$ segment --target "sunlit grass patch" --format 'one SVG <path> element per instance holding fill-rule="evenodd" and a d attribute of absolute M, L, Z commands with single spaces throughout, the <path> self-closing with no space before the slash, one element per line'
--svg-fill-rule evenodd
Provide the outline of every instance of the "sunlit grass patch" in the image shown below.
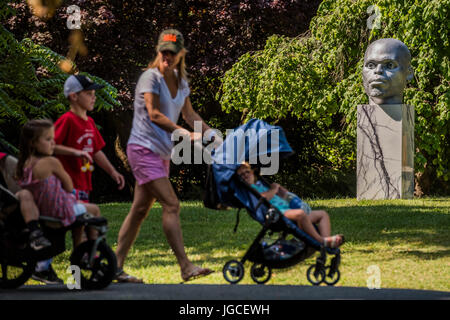
<path fill-rule="evenodd" d="M 324 209 L 330 214 L 333 233 L 343 233 L 347 242 L 342 246 L 341 279 L 336 286 L 349 286 L 366 287 L 369 275 L 368 268 L 374 265 L 380 269 L 381 288 L 407 288 L 450 291 L 450 198 L 426 198 L 411 200 L 358 201 L 354 199 L 329 199 L 308 201 L 314 209 Z M 262 227 L 242 210 L 240 217 L 240 223 L 236 233 L 233 233 L 237 210 L 217 211 L 204 208 L 201 202 L 182 202 L 181 220 L 186 251 L 191 260 L 195 263 L 215 270 L 214 274 L 196 281 L 192 283 L 227 284 L 222 275 L 222 267 L 228 260 L 241 258 Z M 146 283 L 179 283 L 181 279 L 179 267 L 163 233 L 161 222 L 162 207 L 156 204 L 143 224 L 135 245 L 131 249 L 125 264 L 125 270 L 132 275 L 143 278 Z M 103 215 L 108 218 L 109 223 L 108 242 L 115 251 L 117 245 L 117 236 L 121 225 L 130 208 L 131 203 L 109 203 L 100 205 Z M 315 256 L 291 268 L 273 270 L 273 275 L 268 284 L 287 285 L 310 285 L 306 278 L 306 270 L 315 260 Z M 69 235 L 66 240 L 67 251 L 54 259 L 54 267 L 61 278 L 67 279 L 71 244 Z M 250 276 L 251 262 L 246 262 L 245 267 L 245 275 L 240 284 L 255 284 Z"/>

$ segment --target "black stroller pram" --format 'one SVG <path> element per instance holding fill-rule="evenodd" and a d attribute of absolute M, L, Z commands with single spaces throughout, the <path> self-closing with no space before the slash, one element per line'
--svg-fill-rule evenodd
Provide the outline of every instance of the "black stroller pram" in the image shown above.
<path fill-rule="evenodd" d="M 327 248 L 303 231 L 292 221 L 287 218 L 257 191 L 236 174 L 237 169 L 243 161 L 257 163 L 258 158 L 262 155 L 269 155 L 277 160 L 293 154 L 281 128 L 269 125 L 261 120 L 253 119 L 227 136 L 222 146 L 215 150 L 213 157 L 213 162 L 208 169 L 206 194 L 204 200 L 204 205 L 209 208 L 218 209 L 224 207 L 245 208 L 251 217 L 263 226 L 253 242 L 240 260 L 230 260 L 223 266 L 223 274 L 225 279 L 232 284 L 238 283 L 244 277 L 244 263 L 248 261 L 253 262 L 250 272 L 251 278 L 257 283 L 261 284 L 265 283 L 271 278 L 272 270 L 291 267 L 313 255 L 316 251 L 320 253 L 315 263 L 307 269 L 307 279 L 314 285 L 318 285 L 323 282 L 329 285 L 335 285 L 340 280 L 340 250 L 336 248 Z M 326 266 L 327 255 L 333 255 L 330 265 Z M 267 240 L 266 236 L 275 234 L 279 236 Z M 270 185 L 266 180 L 258 177 L 263 183 Z M 261 173 L 266 167 L 259 166 Z M 242 150 L 237 153 L 229 150 Z"/>
<path fill-rule="evenodd" d="M 98 230 L 98 239 L 85 241 L 74 249 L 70 258 L 71 270 L 75 272 L 74 277 L 75 283 L 71 283 L 71 288 L 90 289 L 103 289 L 111 283 L 116 272 L 117 264 L 115 254 L 106 242 L 107 222 L 104 217 L 90 217 L 85 215 L 80 217 L 69 227 L 64 227 L 59 219 L 41 215 L 39 221 L 45 237 L 50 240 L 52 246 L 35 251 L 28 245 L 28 236 L 29 232 L 25 227 L 25 223 L 21 213 L 18 199 L 7 187 L 4 176 L 0 170 L 0 289 L 7 289 L 16 288 L 24 284 L 31 276 L 38 261 L 46 260 L 65 251 L 65 238 L 66 232 L 77 226 L 81 225 Z"/>

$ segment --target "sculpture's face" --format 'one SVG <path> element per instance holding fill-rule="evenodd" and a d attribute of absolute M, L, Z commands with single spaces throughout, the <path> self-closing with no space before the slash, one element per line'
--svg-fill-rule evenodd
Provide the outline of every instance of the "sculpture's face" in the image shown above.
<path fill-rule="evenodd" d="M 369 46 L 364 58 L 363 77 L 363 82 L 366 93 L 369 98 L 369 104 L 401 104 L 403 100 L 403 92 L 407 82 L 412 78 L 412 69 L 410 68 L 409 57 L 407 51 L 401 48 L 396 42 L 382 41 L 377 41 Z"/>

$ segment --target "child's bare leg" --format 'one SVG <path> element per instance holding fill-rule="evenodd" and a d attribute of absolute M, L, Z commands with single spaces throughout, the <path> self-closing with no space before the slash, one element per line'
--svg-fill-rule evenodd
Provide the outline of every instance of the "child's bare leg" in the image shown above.
<path fill-rule="evenodd" d="M 17 198 L 18 197 L 20 205 L 21 212 L 23 217 L 26 224 L 30 222 L 31 221 L 40 219 L 39 218 L 39 211 L 34 200 L 33 196 L 29 190 L 23 189 L 16 193 Z"/>
<path fill-rule="evenodd" d="M 29 243 L 30 247 L 34 250 L 40 250 L 47 247 L 51 246 L 50 242 L 44 235 L 42 231 L 39 227 L 39 211 L 34 200 L 33 196 L 30 191 L 24 189 L 16 193 L 19 200 L 21 213 L 23 217 L 24 221 L 29 232 Z"/>
<path fill-rule="evenodd" d="M 83 242 L 87 240 L 85 239 L 84 234 L 84 228 L 82 226 L 72 229 L 72 233 L 73 247 L 75 248 Z"/>
<path fill-rule="evenodd" d="M 339 246 L 343 243 L 344 239 L 342 235 L 328 236 L 321 236 L 316 230 L 314 226 L 310 217 L 303 210 L 299 209 L 290 209 L 292 210 L 287 210 L 284 214 L 286 217 L 297 222 L 298 226 L 311 236 L 316 240 L 328 247 L 335 248 Z M 324 232 L 329 232 L 326 230 L 327 224 L 327 220 L 328 214 L 325 216 L 323 213 L 318 215 L 322 215 L 323 222 L 322 222 L 325 226 Z"/>
<path fill-rule="evenodd" d="M 90 203 L 86 203 L 82 204 L 86 207 L 87 212 L 91 214 L 96 217 L 100 217 L 101 215 L 99 207 L 97 205 Z M 98 231 L 92 228 L 88 228 L 87 235 L 89 237 L 87 238 L 92 240 L 97 239 L 98 235 Z"/>
<path fill-rule="evenodd" d="M 98 206 L 94 204 L 90 203 L 83 203 L 83 204 L 86 208 L 87 212 L 91 214 L 96 217 L 102 216 L 101 215 L 100 210 Z"/>
<path fill-rule="evenodd" d="M 97 230 L 93 229 L 88 230 L 88 235 L 86 236 L 84 225 L 76 228 L 75 227 L 72 231 L 72 238 L 74 247 L 75 247 L 89 239 L 96 239 L 98 235 Z M 94 216 L 100 216 L 100 210 L 98 206 L 94 204 L 89 203 L 79 202 L 81 204 L 86 208 L 86 211 Z"/>
<path fill-rule="evenodd" d="M 317 225 L 319 230 L 320 235 L 323 237 L 327 237 L 331 236 L 331 224 L 329 216 L 326 211 L 322 210 L 313 210 L 309 215 L 309 217 L 312 223 Z"/>
<path fill-rule="evenodd" d="M 321 243 L 325 240 L 321 236 L 317 231 L 314 226 L 307 214 L 301 209 L 292 209 L 284 212 L 284 214 L 287 218 L 296 222 L 297 222 L 298 226 L 307 233 L 315 239 Z"/>

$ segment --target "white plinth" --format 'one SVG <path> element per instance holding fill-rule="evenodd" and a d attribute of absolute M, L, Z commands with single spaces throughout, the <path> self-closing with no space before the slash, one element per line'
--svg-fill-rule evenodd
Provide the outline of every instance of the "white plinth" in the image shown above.
<path fill-rule="evenodd" d="M 357 199 L 412 199 L 414 192 L 414 107 L 402 104 L 400 105 L 359 105 L 357 111 Z"/>

